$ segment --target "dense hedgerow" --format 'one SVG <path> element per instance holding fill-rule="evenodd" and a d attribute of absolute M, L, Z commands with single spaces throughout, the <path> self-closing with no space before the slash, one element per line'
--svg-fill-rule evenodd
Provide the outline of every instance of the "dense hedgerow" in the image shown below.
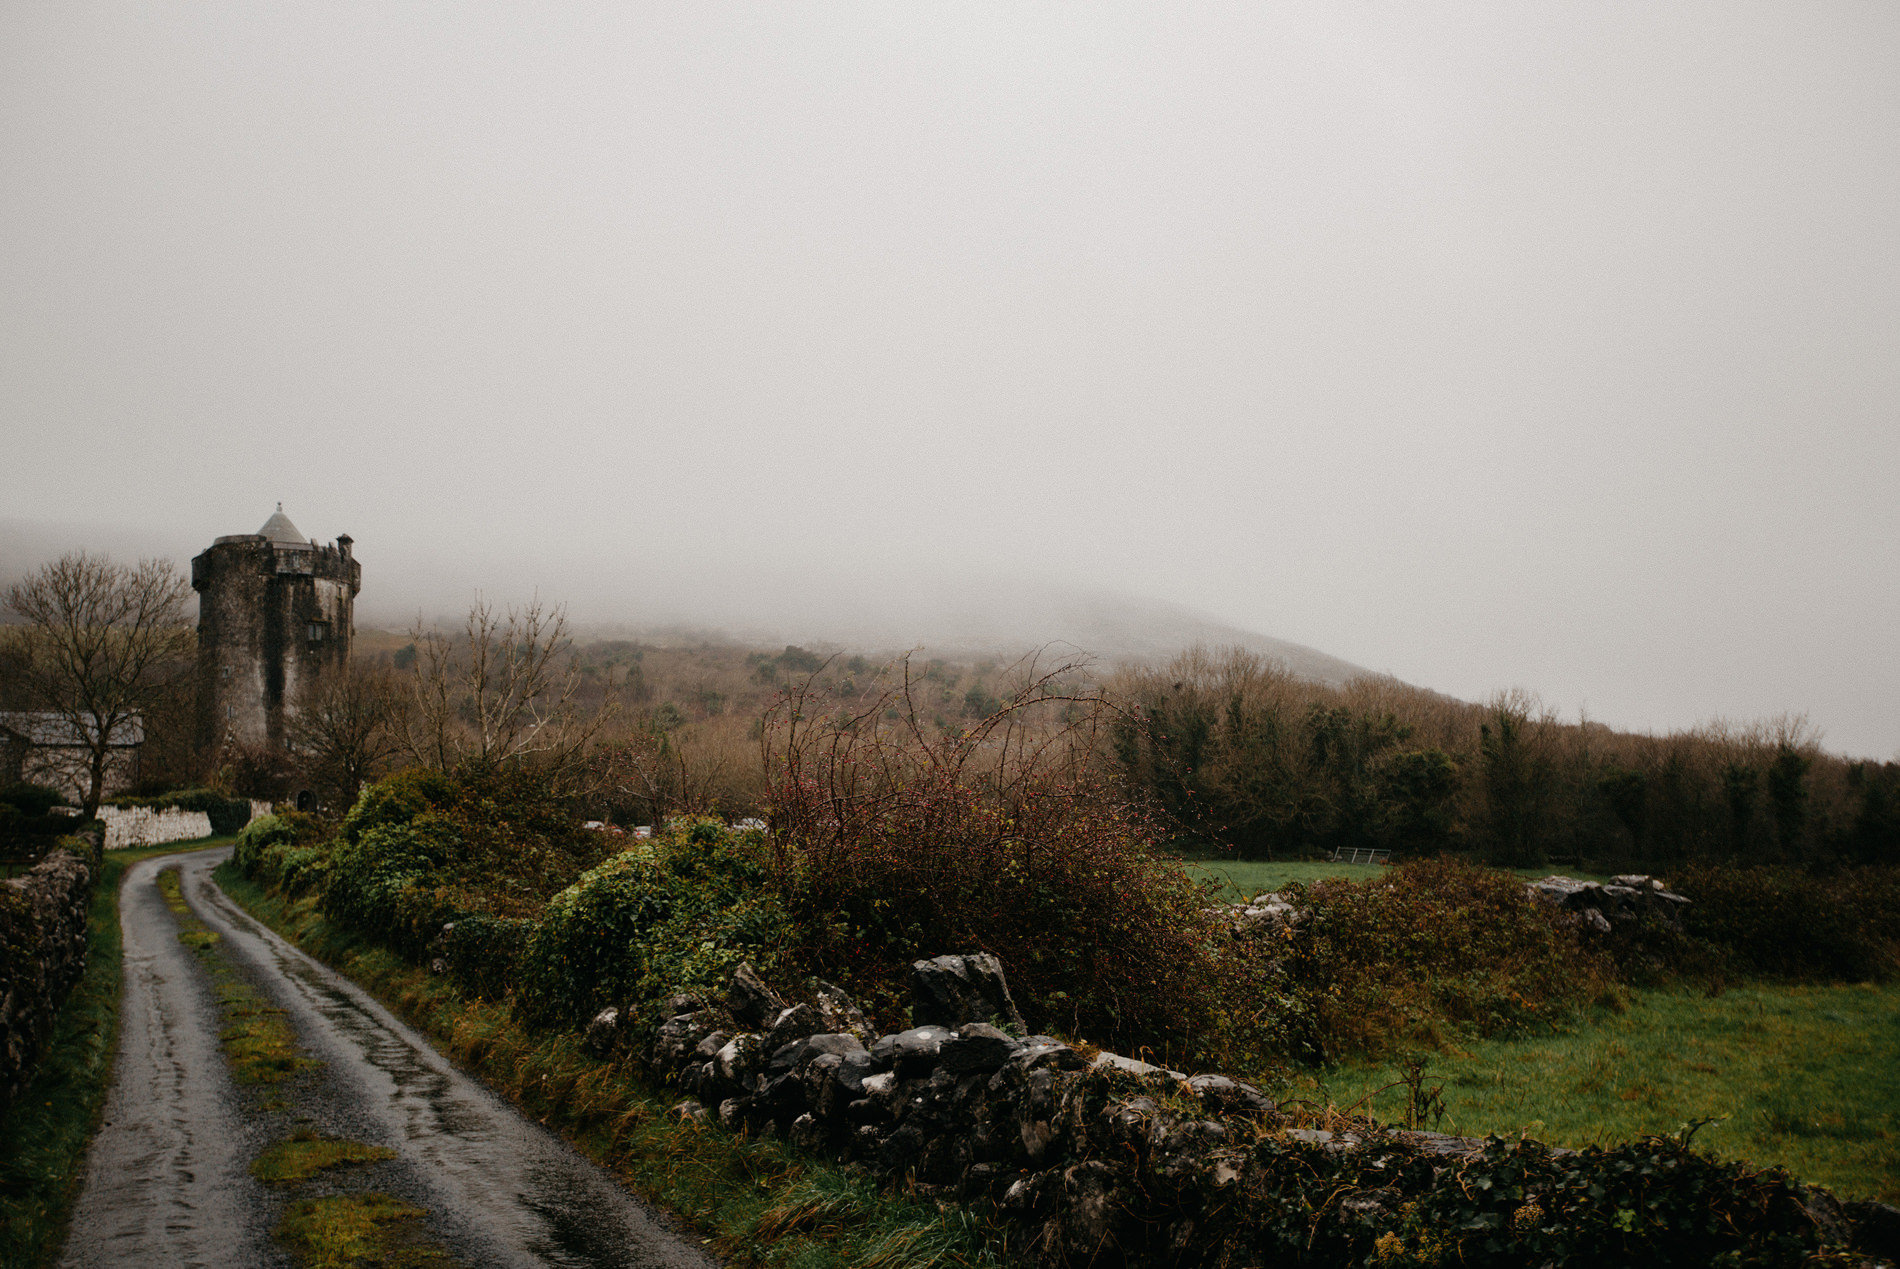
<path fill-rule="evenodd" d="M 332 839 L 320 842 L 314 821 L 290 814 L 261 818 L 241 834 L 234 857 L 243 874 L 295 890 L 317 890 L 323 910 L 341 923 L 375 937 L 415 960 L 431 953 L 452 921 L 451 950 L 465 964 L 468 981 L 486 991 L 504 982 L 525 939 L 523 927 L 537 919 L 546 901 L 614 849 L 615 839 L 583 829 L 530 774 L 492 769 L 446 773 L 413 768 L 366 787 Z"/>
<path fill-rule="evenodd" d="M 1900 973 L 1900 867 L 1864 867 L 1823 874 L 1787 867 L 1693 867 L 1671 876 L 1671 886 L 1693 900 L 1684 913 L 1685 932 L 1709 947 L 1733 973 L 1784 980 L 1881 981 Z"/>
<path fill-rule="evenodd" d="M 298 812 L 281 812 L 255 818 L 239 833 L 233 855 L 236 866 L 247 876 L 281 886 L 292 894 L 322 887 L 322 878 L 329 859 L 329 851 L 322 843 L 322 830 L 314 818 Z"/>
<path fill-rule="evenodd" d="M 313 822 L 291 815 L 262 818 L 241 834 L 234 860 L 244 875 L 291 890 L 316 889 L 325 915 L 415 960 L 439 960 L 467 991 L 492 998 L 511 994 L 526 1018 L 561 1026 L 582 1021 L 605 1004 L 649 1004 L 674 991 L 713 988 L 746 959 L 769 971 L 795 941 L 774 890 L 760 832 L 738 832 L 712 820 L 675 820 L 649 840 L 634 842 L 581 828 L 526 777 L 493 771 L 453 775 L 416 768 L 367 787 L 332 840 L 318 844 Z"/>
<path fill-rule="evenodd" d="M 65 796 L 61 791 L 50 786 L 28 782 L 16 782 L 0 787 L 0 807 L 10 808 L 19 815 L 27 817 L 45 817 L 52 808 L 63 804 Z"/>
<path fill-rule="evenodd" d="M 1712 1159 L 1688 1148 L 1680 1138 L 1652 1137 L 1607 1149 L 1556 1151 L 1535 1141 L 1490 1139 L 1474 1157 L 1447 1159 L 1395 1143 L 1391 1149 L 1331 1152 L 1270 1137 L 1253 1144 L 1238 1186 L 1215 1203 L 1203 1191 L 1171 1194 L 1165 1177 L 1154 1177 L 1123 1244 L 1126 1264 L 1247 1264 L 1495 1267 L 1624 1265 L 1700 1267 L 1731 1265 L 1778 1266 L 1855 1263 L 1854 1258 L 1822 1259 L 1816 1254 L 1845 1231 L 1831 1197 L 1805 1190 L 1783 1171 Z M 1184 1256 L 1179 1242 L 1185 1225 L 1192 1246 Z M 1348 1215 L 1340 1198 L 1356 1200 L 1358 1210 Z"/>
<path fill-rule="evenodd" d="M 1460 1033 L 1490 1036 L 1549 1025 L 1581 1006 L 1615 991 L 1616 968 L 1602 950 L 1587 943 L 1577 921 L 1527 894 L 1521 877 L 1448 858 L 1402 864 L 1368 880 L 1331 879 L 1307 886 L 1292 884 L 1281 893 L 1308 916 L 1288 933 L 1271 937 L 1261 955 L 1274 959 L 1271 1013 L 1284 1049 L 1311 1059 L 1374 1053 L 1410 1044 L 1438 1045 Z"/>
<path fill-rule="evenodd" d="M 672 821 L 649 840 L 640 841 L 591 870 L 551 901 L 523 949 L 517 999 L 533 1020 L 578 1024 L 606 1004 L 632 1006 L 635 1016 L 654 1017 L 660 999 L 676 991 L 721 991 L 741 961 L 749 961 L 766 973 L 775 972 L 794 937 L 787 911 L 770 885 L 770 868 L 760 832 L 732 830 L 714 819 Z"/>

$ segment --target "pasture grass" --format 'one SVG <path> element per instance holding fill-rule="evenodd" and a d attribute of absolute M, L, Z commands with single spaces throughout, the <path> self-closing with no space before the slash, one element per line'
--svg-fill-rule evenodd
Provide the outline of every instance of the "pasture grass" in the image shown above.
<path fill-rule="evenodd" d="M 0 1268 L 21 1269 L 52 1263 L 62 1243 L 83 1169 L 86 1148 L 101 1116 L 116 1051 L 122 981 L 122 939 L 118 911 L 119 885 L 128 867 L 145 858 L 226 844 L 232 837 L 215 838 L 106 852 L 91 902 L 86 970 L 59 1012 L 53 1035 L 28 1087 L 0 1122 Z"/>
<path fill-rule="evenodd" d="M 1222 897 L 1231 901 L 1277 890 L 1292 882 L 1308 884 L 1331 878 L 1362 880 L 1383 872 L 1385 866 L 1339 864 L 1322 861 L 1262 861 L 1183 858 L 1182 863 L 1194 880 L 1215 882 L 1222 887 Z M 1538 868 L 1513 870 L 1529 880 L 1557 873 L 1583 880 L 1607 882 L 1610 874 L 1582 871 L 1574 867 L 1552 865 Z"/>
<path fill-rule="evenodd" d="M 323 918 L 313 897 L 289 898 L 247 879 L 227 863 L 214 878 L 247 912 L 362 986 L 426 1035 L 441 1051 L 642 1194 L 688 1221 L 706 1244 L 732 1265 L 819 1269 L 922 1269 L 926 1266 L 998 1267 L 1008 1255 L 1008 1231 L 982 1222 L 965 1208 L 882 1190 L 875 1180 L 793 1150 L 775 1140 L 757 1140 L 670 1114 L 680 1095 L 651 1087 L 628 1063 L 591 1057 L 572 1031 L 529 1031 L 505 1003 L 466 996 L 444 976 L 434 976 Z"/>
<path fill-rule="evenodd" d="M 1190 876 L 1199 881 L 1216 883 L 1222 888 L 1222 897 L 1233 902 L 1276 890 L 1294 881 L 1308 884 L 1330 878 L 1363 879 L 1383 871 L 1382 867 L 1374 866 L 1337 864 L 1320 861 L 1271 861 L 1184 859 L 1183 864 Z"/>
<path fill-rule="evenodd" d="M 1716 1119 L 1694 1136 L 1697 1147 L 1720 1157 L 1781 1166 L 1803 1181 L 1819 1183 L 1844 1196 L 1900 1200 L 1900 986 L 1863 984 L 1835 986 L 1744 985 L 1714 997 L 1691 990 L 1657 990 L 1634 995 L 1625 1012 L 1598 1009 L 1561 1034 L 1473 1042 L 1429 1058 L 1426 1083 L 1442 1085 L 1445 1114 L 1440 1130 L 1467 1135 L 1519 1134 L 1570 1147 L 1605 1146 L 1651 1134 L 1669 1134 L 1698 1119 Z M 1371 1110 L 1383 1121 L 1400 1121 L 1408 1093 L 1402 1086 L 1374 1092 L 1398 1078 L 1393 1065 L 1348 1064 L 1299 1078 L 1343 1109 L 1369 1096 Z"/>

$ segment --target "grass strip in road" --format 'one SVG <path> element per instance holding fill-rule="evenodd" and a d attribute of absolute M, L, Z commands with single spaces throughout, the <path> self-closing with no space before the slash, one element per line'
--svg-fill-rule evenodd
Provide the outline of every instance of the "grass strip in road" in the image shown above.
<path fill-rule="evenodd" d="M 447 1267 L 452 1263 L 446 1252 L 427 1238 L 424 1227 L 426 1211 L 379 1192 L 300 1199 L 289 1206 L 272 1235 L 304 1269 Z M 157 876 L 157 887 L 177 922 L 179 941 L 194 951 L 211 980 L 224 1024 L 219 1038 L 235 1082 L 242 1085 L 277 1084 L 318 1062 L 303 1056 L 285 1010 L 274 1006 L 226 959 L 219 946 L 222 937 L 193 915 L 182 893 L 180 869 L 166 867 Z M 328 1169 L 395 1158 L 394 1150 L 303 1130 L 267 1148 L 251 1165 L 251 1174 L 266 1183 L 295 1186 Z"/>
<path fill-rule="evenodd" d="M 530 1033 L 504 1003 L 464 997 L 445 977 L 435 976 L 325 921 L 309 897 L 291 899 L 250 882 L 226 864 L 214 878 L 250 914 L 357 983 L 429 1037 L 439 1049 L 648 1198 L 686 1219 L 732 1265 L 810 1269 L 922 1269 L 926 1266 L 999 1266 L 1009 1254 L 1006 1230 L 981 1224 L 967 1209 L 882 1191 L 874 1179 L 790 1149 L 777 1141 L 759 1141 L 675 1118 L 667 1110 L 679 1097 L 655 1090 L 625 1065 L 592 1058 L 571 1032 Z"/>
<path fill-rule="evenodd" d="M 385 1269 L 443 1269 L 453 1263 L 444 1250 L 427 1241 L 422 1229 L 425 1212 L 382 1192 L 301 1200 L 290 1206 L 272 1236 L 293 1255 L 302 1269 L 367 1269 L 370 1265 Z"/>
<path fill-rule="evenodd" d="M 212 983 L 225 1025 L 219 1034 L 235 1082 L 243 1085 L 275 1084 L 316 1062 L 302 1055 L 285 1011 L 271 1004 L 227 962 L 217 946 L 221 938 L 193 915 L 182 896 L 179 869 L 167 868 L 159 873 L 156 884 L 178 923 L 178 939 L 198 956 Z"/>
<path fill-rule="evenodd" d="M 250 1166 L 251 1175 L 268 1184 L 291 1185 L 300 1183 L 327 1169 L 396 1158 L 396 1152 L 386 1147 L 373 1146 L 343 1138 L 329 1137 L 307 1130 L 299 1130 L 290 1137 L 269 1146 Z"/>
<path fill-rule="evenodd" d="M 63 1240 L 83 1170 L 85 1150 L 102 1112 L 116 1050 L 122 983 L 122 938 L 118 909 L 118 887 L 128 867 L 142 859 L 227 844 L 233 839 L 226 837 L 107 852 L 93 893 L 86 969 L 59 1013 L 54 1032 L 33 1080 L 0 1124 L 0 1269 L 30 1269 L 53 1262 Z"/>

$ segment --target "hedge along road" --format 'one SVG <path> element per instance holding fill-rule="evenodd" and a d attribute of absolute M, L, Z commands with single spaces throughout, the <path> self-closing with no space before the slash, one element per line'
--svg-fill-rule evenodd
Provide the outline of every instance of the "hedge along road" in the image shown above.
<path fill-rule="evenodd" d="M 77 1266 L 289 1266 L 296 1260 L 271 1238 L 279 1219 L 299 1200 L 374 1190 L 422 1212 L 416 1236 L 464 1266 L 708 1267 L 717 1264 L 604 1172 L 457 1069 L 373 999 L 241 912 L 208 877 L 231 850 L 221 847 L 142 861 L 129 870 L 120 894 L 125 971 L 119 1047 L 103 1125 L 93 1141 L 62 1264 Z M 304 1059 L 281 1083 L 240 1084 L 220 1047 L 231 999 L 244 995 L 280 1010 Z M 294 1134 L 342 1138 L 394 1152 L 389 1159 L 329 1171 L 293 1191 L 254 1179 L 250 1166 L 269 1146 Z M 157 884 L 159 872 L 176 867 L 189 917 L 174 916 Z M 195 948 L 179 938 L 194 917 L 215 939 L 198 933 Z"/>

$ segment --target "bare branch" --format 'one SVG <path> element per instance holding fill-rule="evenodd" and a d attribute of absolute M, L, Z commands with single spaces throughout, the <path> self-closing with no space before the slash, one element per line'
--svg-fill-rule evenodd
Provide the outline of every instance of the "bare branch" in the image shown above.
<path fill-rule="evenodd" d="M 90 817 L 103 795 L 110 748 L 141 723 L 142 716 L 187 669 L 194 638 L 183 613 L 190 586 L 168 560 L 144 559 L 134 566 L 116 564 L 105 557 L 71 552 L 9 587 L 4 604 L 27 623 L 8 634 L 28 692 L 40 709 L 59 718 L 87 753 L 82 809 Z"/>

